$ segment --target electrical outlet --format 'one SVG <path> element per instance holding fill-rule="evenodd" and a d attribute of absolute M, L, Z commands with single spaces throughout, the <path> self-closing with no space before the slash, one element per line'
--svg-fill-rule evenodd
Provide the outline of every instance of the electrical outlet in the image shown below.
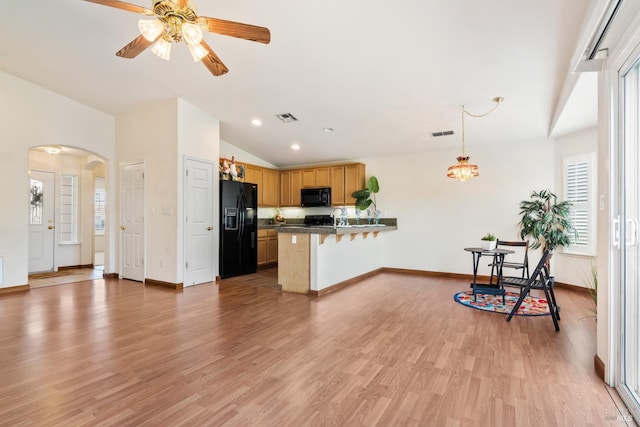
<path fill-rule="evenodd" d="M 294 244 L 298 243 L 297 242 L 297 237 L 296 235 L 292 235 L 291 239 L 291 243 Z"/>

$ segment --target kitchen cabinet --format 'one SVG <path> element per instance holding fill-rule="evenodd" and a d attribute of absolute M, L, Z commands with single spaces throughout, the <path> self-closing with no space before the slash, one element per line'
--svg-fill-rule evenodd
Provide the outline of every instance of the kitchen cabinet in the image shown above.
<path fill-rule="evenodd" d="M 355 205 L 356 200 L 351 196 L 353 192 L 365 188 L 365 165 L 361 163 L 345 165 L 344 192 L 345 198 L 344 205 Z"/>
<path fill-rule="evenodd" d="M 244 168 L 244 182 L 251 183 L 255 183 L 260 186 L 262 183 L 262 179 L 263 175 L 261 167 L 248 164 L 243 164 Z"/>
<path fill-rule="evenodd" d="M 315 169 L 315 185 L 318 187 L 331 187 L 330 178 L 330 167 L 320 167 Z"/>
<path fill-rule="evenodd" d="M 345 206 L 345 197 L 344 166 L 335 166 L 330 168 L 330 180 L 329 185 L 332 190 L 332 206 Z"/>
<path fill-rule="evenodd" d="M 270 265 L 275 265 L 278 261 L 278 238 L 277 231 L 273 229 L 258 229 L 257 248 L 257 265 L 260 267 Z"/>
<path fill-rule="evenodd" d="M 258 185 L 258 206 L 271 207 L 278 207 L 280 204 L 280 174 L 278 170 L 266 168 L 250 164 L 242 163 L 244 170 L 244 176 L 243 181 L 249 183 L 254 183 Z"/>
<path fill-rule="evenodd" d="M 264 168 L 262 170 L 262 189 L 259 185 L 258 192 L 259 206 L 272 207 L 279 207 L 279 202 L 280 188 L 279 181 L 280 173 L 276 170 Z M 260 200 L 260 195 L 262 195 L 262 200 Z"/>
<path fill-rule="evenodd" d="M 331 187 L 332 191 L 332 206 L 337 206 L 354 205 L 356 200 L 351 197 L 352 193 L 365 187 L 365 165 L 360 163 L 342 165 L 326 166 L 296 170 L 291 170 L 281 171 L 279 176 L 280 182 L 280 206 L 286 207 L 291 206 L 295 207 L 300 206 L 300 189 L 308 187 Z"/>
<path fill-rule="evenodd" d="M 287 207 L 299 207 L 301 202 L 300 197 L 300 191 L 302 187 L 302 170 L 288 170 L 280 172 L 280 206 Z"/>
<path fill-rule="evenodd" d="M 302 187 L 302 170 L 295 170 L 291 172 L 290 176 L 291 184 L 291 197 L 290 201 L 291 203 L 289 206 L 299 207 L 301 203 L 301 198 L 300 191 Z"/>
<path fill-rule="evenodd" d="M 280 171 L 280 206 L 291 206 L 291 171 Z"/>
<path fill-rule="evenodd" d="M 302 188 L 315 187 L 316 185 L 315 173 L 315 169 L 305 169 L 301 171 L 302 177 Z"/>

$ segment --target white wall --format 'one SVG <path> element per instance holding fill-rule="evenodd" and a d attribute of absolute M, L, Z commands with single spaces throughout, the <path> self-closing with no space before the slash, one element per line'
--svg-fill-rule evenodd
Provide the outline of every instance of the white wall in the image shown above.
<path fill-rule="evenodd" d="M 563 198 L 563 174 L 562 165 L 563 157 L 579 154 L 593 152 L 597 152 L 598 148 L 598 140 L 597 127 L 555 138 L 555 160 L 557 175 L 555 186 L 556 190 L 555 193 L 559 198 Z M 591 265 L 596 263 L 596 257 L 570 254 L 565 254 L 561 249 L 554 252 L 554 264 L 553 273 L 557 281 L 563 283 L 568 283 L 588 288 L 591 271 Z"/>
<path fill-rule="evenodd" d="M 145 162 L 145 277 L 173 283 L 177 282 L 178 275 L 177 260 L 178 237 L 177 222 L 178 207 L 177 132 L 177 99 L 173 99 L 142 107 L 117 117 L 117 163 L 136 162 Z M 121 200 L 116 200 L 118 208 Z M 165 267 L 160 267 L 161 262 Z"/>
<path fill-rule="evenodd" d="M 226 158 L 231 159 L 234 155 L 237 162 L 242 163 L 247 163 L 267 168 L 271 168 L 276 169 L 277 167 L 270 163 L 260 158 L 227 142 L 223 140 L 220 140 L 220 144 L 219 155 L 220 158 Z"/>
<path fill-rule="evenodd" d="M 385 267 L 470 274 L 472 270 L 472 256 L 462 248 L 479 246 L 480 238 L 489 231 L 504 240 L 518 240 L 519 202 L 530 197 L 532 191 L 554 187 L 553 143 L 551 139 L 467 147 L 471 162 L 479 166 L 480 176 L 469 181 L 461 182 L 446 177 L 447 167 L 455 163 L 460 150 L 447 150 L 358 159 L 367 165 L 367 176 L 376 175 L 380 184 L 380 191 L 377 195 L 377 203 L 384 217 L 398 217 L 398 230 L 385 235 Z M 534 267 L 540 254 L 534 252 L 530 260 Z M 489 268 L 483 265 L 478 273 L 489 274 Z"/>
<path fill-rule="evenodd" d="M 219 269 L 218 263 L 219 233 L 219 189 L 217 168 L 220 148 L 220 125 L 219 120 L 200 110 L 183 100 L 178 99 L 178 152 L 177 165 L 179 173 L 177 178 L 179 183 L 178 189 L 179 195 L 178 218 L 184 218 L 184 161 L 186 157 L 211 161 L 214 169 L 213 198 L 213 216 L 212 220 L 213 232 L 213 252 L 214 276 L 218 275 Z M 177 258 L 177 264 L 181 266 L 185 265 L 184 254 L 184 221 L 178 220 L 178 234 L 183 237 L 178 239 Z M 178 268 L 177 282 L 183 282 L 184 272 L 183 268 Z"/>
<path fill-rule="evenodd" d="M 0 143 L 0 182 L 6 183 L 1 186 L 0 223 L 0 255 L 3 259 L 4 274 L 3 287 L 10 287 L 28 284 L 28 221 L 27 223 L 29 182 L 28 173 L 28 150 L 33 147 L 43 145 L 60 145 L 80 148 L 96 154 L 107 160 L 115 158 L 115 138 L 113 117 L 8 74 L 0 71 L 0 126 L 2 132 Z M 113 271 L 113 265 L 107 265 L 104 270 L 108 272 Z"/>

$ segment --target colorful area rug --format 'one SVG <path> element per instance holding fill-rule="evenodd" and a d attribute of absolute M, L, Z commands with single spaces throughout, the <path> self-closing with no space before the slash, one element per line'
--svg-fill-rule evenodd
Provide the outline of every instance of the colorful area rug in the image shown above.
<path fill-rule="evenodd" d="M 462 305 L 473 308 L 486 311 L 504 314 L 509 314 L 515 305 L 519 297 L 519 293 L 506 292 L 505 301 L 506 302 L 503 306 L 502 301 L 502 297 L 498 296 L 478 293 L 477 298 L 475 302 L 472 291 L 465 292 L 460 292 L 454 295 L 454 300 Z M 527 295 L 515 315 L 526 316 L 539 316 L 550 315 L 548 304 L 546 299 L 539 298 L 529 295 Z"/>

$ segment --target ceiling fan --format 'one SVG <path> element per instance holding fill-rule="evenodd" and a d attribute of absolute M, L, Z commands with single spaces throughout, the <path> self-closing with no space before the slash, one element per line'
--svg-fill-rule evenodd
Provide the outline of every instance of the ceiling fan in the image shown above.
<path fill-rule="evenodd" d="M 270 43 L 270 32 L 267 28 L 209 17 L 197 16 L 192 0 L 152 0 L 152 9 L 116 0 L 84 0 L 86 1 L 141 14 L 155 19 L 141 19 L 137 25 L 141 34 L 115 54 L 124 58 L 134 58 L 153 44 L 152 50 L 156 55 L 169 61 L 172 42 L 185 41 L 194 60 L 201 61 L 213 75 L 218 76 L 228 73 L 228 69 L 203 38 L 203 31 L 211 32 L 258 42 L 266 44 Z"/>

